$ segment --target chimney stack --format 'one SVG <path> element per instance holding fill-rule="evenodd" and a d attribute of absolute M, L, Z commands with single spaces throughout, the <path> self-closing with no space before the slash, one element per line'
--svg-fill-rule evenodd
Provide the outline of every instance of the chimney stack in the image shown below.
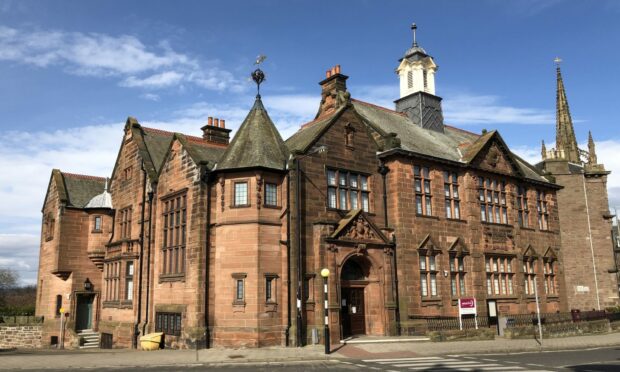
<path fill-rule="evenodd" d="M 207 125 L 203 126 L 201 129 L 203 132 L 203 139 L 212 144 L 222 145 L 227 146 L 229 143 L 231 130 L 225 128 L 225 120 L 223 119 L 208 117 Z"/>
<path fill-rule="evenodd" d="M 318 84 L 320 84 L 322 88 L 321 99 L 321 104 L 318 115 L 319 116 L 325 113 L 328 113 L 339 108 L 344 104 L 349 102 L 350 98 L 350 94 L 347 90 L 346 83 L 348 76 L 341 74 L 341 65 L 335 65 L 326 71 L 326 78 Z"/>

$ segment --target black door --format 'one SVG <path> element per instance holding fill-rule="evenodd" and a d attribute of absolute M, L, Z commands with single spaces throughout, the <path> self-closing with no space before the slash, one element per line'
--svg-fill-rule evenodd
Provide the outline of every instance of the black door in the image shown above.
<path fill-rule="evenodd" d="M 92 328 L 92 321 L 93 305 L 94 295 L 77 295 L 76 318 L 76 331 Z"/>

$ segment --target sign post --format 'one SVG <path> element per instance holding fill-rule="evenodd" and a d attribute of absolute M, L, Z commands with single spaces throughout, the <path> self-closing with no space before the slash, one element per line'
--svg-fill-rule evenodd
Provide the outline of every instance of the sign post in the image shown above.
<path fill-rule="evenodd" d="M 475 298 L 462 298 L 458 300 L 459 308 L 459 322 L 460 330 L 464 329 L 463 328 L 463 324 L 462 319 L 463 315 L 474 315 L 475 323 L 475 328 L 478 329 L 477 316 L 477 304 Z"/>
<path fill-rule="evenodd" d="M 60 318 L 60 324 L 59 343 L 59 347 L 60 349 L 64 349 L 64 308 L 61 307 L 59 310 Z"/>

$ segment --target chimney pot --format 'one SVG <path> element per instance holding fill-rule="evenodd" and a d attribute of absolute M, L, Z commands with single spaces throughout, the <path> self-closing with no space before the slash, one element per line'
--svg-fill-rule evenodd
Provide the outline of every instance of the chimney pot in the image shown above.
<path fill-rule="evenodd" d="M 219 127 L 219 120 L 218 118 L 214 118 L 214 125 L 215 127 Z"/>
<path fill-rule="evenodd" d="M 334 67 L 336 66 L 332 67 L 331 71 L 331 75 L 333 75 L 337 73 L 336 71 L 336 67 Z"/>
<path fill-rule="evenodd" d="M 213 125 L 213 119 L 212 117 L 208 117 L 208 125 L 211 126 Z"/>
<path fill-rule="evenodd" d="M 326 78 L 329 78 L 331 74 L 331 70 L 327 70 L 326 73 Z"/>
<path fill-rule="evenodd" d="M 339 74 L 341 70 L 341 66 L 339 64 L 337 65 L 336 66 L 336 73 L 337 73 Z"/>
<path fill-rule="evenodd" d="M 221 128 L 225 128 L 225 121 L 226 120 L 222 119 L 220 121 L 220 126 Z"/>

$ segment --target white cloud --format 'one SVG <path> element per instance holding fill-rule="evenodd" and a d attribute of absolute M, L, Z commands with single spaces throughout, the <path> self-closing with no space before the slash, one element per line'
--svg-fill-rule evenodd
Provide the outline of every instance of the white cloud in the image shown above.
<path fill-rule="evenodd" d="M 157 102 L 160 100 L 160 96 L 156 94 L 152 93 L 145 93 L 140 95 L 140 98 L 152 101 Z"/>
<path fill-rule="evenodd" d="M 246 86 L 230 73 L 218 67 L 217 61 L 200 61 L 185 54 L 176 52 L 165 42 L 161 42 L 156 47 L 144 45 L 137 37 L 129 35 L 112 36 L 98 33 L 65 32 L 56 30 L 30 31 L 0 26 L 0 60 L 10 61 L 44 68 L 58 66 L 70 74 L 103 77 L 120 77 L 120 86 L 148 89 L 159 89 L 169 87 L 182 82 L 188 82 L 208 89 L 221 91 L 223 90 L 242 91 Z"/>
<path fill-rule="evenodd" d="M 477 124 L 481 125 L 514 124 L 551 124 L 555 123 L 555 112 L 551 110 L 545 110 L 533 108 L 521 108 L 504 105 L 500 103 L 500 97 L 492 95 L 486 95 L 466 94 L 460 93 L 446 96 L 443 101 L 444 119 L 449 123 L 455 125 L 462 125 Z"/>

